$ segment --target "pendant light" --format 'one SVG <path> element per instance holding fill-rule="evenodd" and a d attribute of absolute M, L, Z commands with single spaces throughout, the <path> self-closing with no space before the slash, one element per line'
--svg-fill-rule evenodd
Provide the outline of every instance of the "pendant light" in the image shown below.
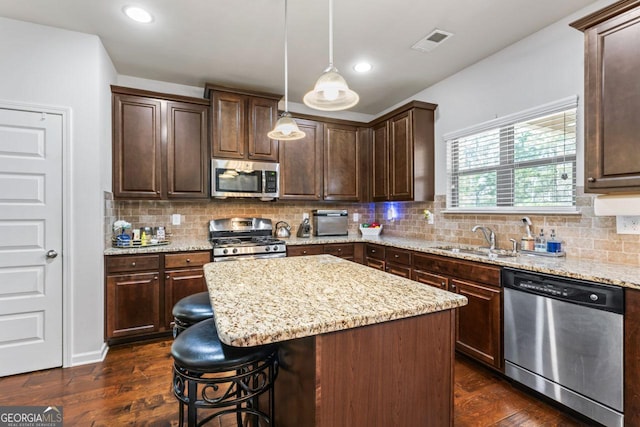
<path fill-rule="evenodd" d="M 344 78 L 339 74 L 337 69 L 333 66 L 333 0 L 329 0 L 329 65 L 324 71 L 317 81 L 313 90 L 309 92 L 304 96 L 303 100 L 306 105 L 314 109 L 325 111 L 336 111 L 348 109 L 356 105 L 359 101 L 359 95 L 355 92 L 350 90 Z"/>
<path fill-rule="evenodd" d="M 285 141 L 290 140 L 297 140 L 305 137 L 305 133 L 299 130 L 297 124 L 288 111 L 288 50 L 287 45 L 288 35 L 287 0 L 285 0 L 285 22 L 284 65 L 285 87 L 285 92 L 284 97 L 285 101 L 284 110 L 276 124 L 273 130 L 268 133 L 268 137 L 272 139 Z"/>

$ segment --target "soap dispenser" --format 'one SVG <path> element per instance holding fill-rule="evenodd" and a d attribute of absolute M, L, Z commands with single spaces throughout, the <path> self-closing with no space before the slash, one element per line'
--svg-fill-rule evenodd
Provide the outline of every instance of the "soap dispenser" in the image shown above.
<path fill-rule="evenodd" d="M 562 252 L 562 243 L 560 239 L 556 236 L 555 229 L 551 230 L 550 238 L 547 242 L 547 252 L 556 253 L 558 253 Z"/>
<path fill-rule="evenodd" d="M 547 250 L 547 242 L 544 233 L 543 229 L 541 229 L 538 237 L 536 237 L 535 242 L 535 251 L 540 252 L 546 252 Z"/>

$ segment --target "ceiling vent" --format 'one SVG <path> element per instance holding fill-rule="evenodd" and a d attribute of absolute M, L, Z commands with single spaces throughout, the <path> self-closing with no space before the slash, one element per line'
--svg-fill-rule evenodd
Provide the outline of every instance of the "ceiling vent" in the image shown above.
<path fill-rule="evenodd" d="M 412 46 L 412 49 L 417 50 L 423 52 L 429 52 L 433 50 L 454 34 L 439 29 L 435 29 L 435 30 Z"/>

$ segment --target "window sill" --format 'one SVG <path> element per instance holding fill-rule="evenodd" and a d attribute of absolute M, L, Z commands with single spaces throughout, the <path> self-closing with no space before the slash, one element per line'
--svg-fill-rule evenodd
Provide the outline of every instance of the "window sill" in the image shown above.
<path fill-rule="evenodd" d="M 446 209 L 440 212 L 443 214 L 464 214 L 487 215 L 563 215 L 582 215 L 581 211 L 574 207 L 565 209 L 555 210 L 549 208 L 533 209 L 529 208 L 517 209 L 490 209 L 486 208 L 482 209 Z"/>

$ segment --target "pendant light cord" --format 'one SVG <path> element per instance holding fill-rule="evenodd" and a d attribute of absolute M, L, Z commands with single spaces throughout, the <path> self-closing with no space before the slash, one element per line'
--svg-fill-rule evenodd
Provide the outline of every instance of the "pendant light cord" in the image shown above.
<path fill-rule="evenodd" d="M 333 69 L 333 0 L 329 0 L 329 67 Z"/>
<path fill-rule="evenodd" d="M 285 38 L 284 47 L 284 59 L 285 63 L 284 65 L 285 87 L 285 106 L 284 111 L 288 113 L 288 42 L 287 44 L 288 38 L 288 15 L 287 0 L 285 0 L 285 29 L 284 40 Z"/>

